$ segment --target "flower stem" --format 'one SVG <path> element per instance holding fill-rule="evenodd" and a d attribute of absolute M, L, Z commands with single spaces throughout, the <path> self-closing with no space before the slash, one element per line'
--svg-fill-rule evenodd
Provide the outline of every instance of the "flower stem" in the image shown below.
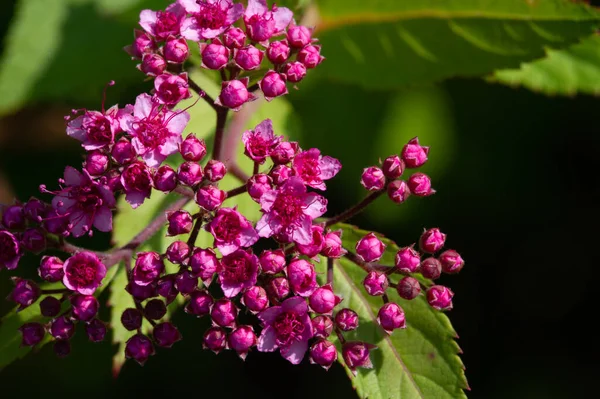
<path fill-rule="evenodd" d="M 370 194 L 357 204 L 338 215 L 333 217 L 326 221 L 325 227 L 330 226 L 337 223 L 342 222 L 354 216 L 360 212 L 364 209 L 371 203 L 385 192 L 385 190 L 380 190 L 374 192 Z"/>
<path fill-rule="evenodd" d="M 198 236 L 201 227 L 204 220 L 203 216 L 202 215 L 196 219 L 192 230 L 187 242 L 188 246 L 192 247 L 194 246 Z"/>
<path fill-rule="evenodd" d="M 365 262 L 358 257 L 355 253 L 349 251 L 343 256 L 358 266 L 362 269 L 367 272 L 376 271 L 382 272 L 386 272 L 391 269 L 393 269 L 393 267 L 384 266 Z"/>
<path fill-rule="evenodd" d="M 247 191 L 247 189 L 246 185 L 243 185 L 233 189 L 226 192 L 227 197 L 225 198 L 228 199 L 234 197 Z"/>
<path fill-rule="evenodd" d="M 188 84 L 190 88 L 191 88 L 210 105 L 214 110 L 218 112 L 220 108 L 219 106 L 214 103 L 214 99 L 207 93 L 203 90 L 202 90 L 200 86 L 188 76 Z"/>
<path fill-rule="evenodd" d="M 222 156 L 223 138 L 226 121 L 227 119 L 228 109 L 220 107 L 216 109 L 217 113 L 217 118 L 215 136 L 214 141 L 212 158 L 221 161 Z"/>
<path fill-rule="evenodd" d="M 334 262 L 333 258 L 328 258 L 327 261 L 327 283 L 331 285 L 331 286 L 333 290 L 333 276 L 334 278 L 333 272 Z"/>

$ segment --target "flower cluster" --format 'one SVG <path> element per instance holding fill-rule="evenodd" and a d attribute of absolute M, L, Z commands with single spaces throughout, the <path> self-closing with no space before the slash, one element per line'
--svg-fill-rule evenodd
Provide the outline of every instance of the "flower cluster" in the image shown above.
<path fill-rule="evenodd" d="M 54 195 L 49 204 L 35 198 L 4 208 L 0 228 L 0 268 L 15 269 L 24 252 L 38 253 L 49 247 L 69 255 L 66 259 L 43 255 L 38 271 L 40 278 L 52 287 L 16 277 L 10 298 L 21 309 L 37 304 L 48 323 L 31 322 L 21 327 L 23 345 L 36 346 L 50 333 L 58 356 L 68 355 L 76 322 L 82 323 L 91 342 L 103 341 L 108 327 L 97 316 L 100 306 L 96 295 L 109 269 L 123 264 L 129 281 L 125 288 L 136 306 L 123 311 L 120 322 L 131 334 L 125 345 L 125 356 L 143 364 L 160 347 L 170 347 L 182 338 L 176 326 L 168 320 L 167 306 L 182 296 L 187 314 L 211 319 L 212 325 L 202 336 L 202 345 L 215 353 L 231 349 L 244 359 L 253 348 L 260 352 L 276 352 L 295 365 L 305 358 L 327 369 L 338 359 L 338 350 L 330 338 L 334 333 L 341 344 L 341 357 L 348 368 L 370 367 L 371 342 L 347 341 L 344 334 L 359 328 L 359 317 L 334 290 L 333 271 L 342 256 L 366 272 L 363 283 L 366 294 L 383 298 L 376 320 L 387 335 L 407 325 L 401 304 L 389 301 L 387 289 L 396 291 L 402 300 L 413 300 L 421 294 L 435 310 L 451 310 L 453 291 L 441 285 L 429 285 L 443 273 L 457 273 L 465 263 L 455 250 L 442 251 L 447 236 L 436 228 L 425 230 L 418 243 L 397 250 L 393 264 L 386 264 L 386 243 L 370 232 L 353 244 L 344 239 L 338 224 L 351 218 L 383 194 L 400 204 L 410 196 L 422 197 L 434 194 L 429 177 L 419 171 L 402 180 L 405 170 L 423 166 L 430 150 L 412 138 L 399 153 L 365 169 L 360 182 L 370 193 L 362 202 L 336 216 L 327 218 L 326 182 L 338 174 L 342 163 L 316 148 L 303 149 L 299 144 L 276 134 L 269 118 L 239 136 L 254 167 L 251 176 L 236 174 L 241 186 L 227 192 L 218 187 L 230 170 L 218 154 L 228 111 L 238 109 L 254 96 L 242 74 L 259 69 L 265 53 L 272 66 L 257 83 L 267 100 L 287 93 L 286 81 L 295 83 L 323 60 L 310 29 L 294 24 L 291 10 L 274 6 L 269 10 L 264 0 L 249 0 L 247 7 L 228 0 L 181 0 L 160 11 L 143 10 L 134 43 L 127 49 L 133 57 L 141 59 L 140 70 L 154 78 L 154 92 L 139 94 L 134 104 L 99 111 L 77 110 L 65 120 L 67 134 L 80 142 L 87 154 L 81 170 L 67 167 L 56 191 L 41 187 L 41 192 Z M 180 197 L 126 245 L 107 252 L 88 251 L 67 242 L 65 237 L 112 231 L 112 212 L 119 194 L 135 209 L 157 192 L 176 193 Z M 217 114 L 217 132 L 211 157 L 204 141 L 191 134 L 181 137 L 191 115 L 177 105 L 190 96 L 190 88 L 212 105 Z M 182 65 L 189 57 L 188 41 L 199 42 L 203 68 L 223 70 L 221 95 L 213 101 L 190 80 Z M 252 221 L 227 200 L 243 194 L 260 205 L 261 217 Z M 174 240 L 167 248 L 141 252 L 137 249 L 163 227 Z M 200 246 L 195 242 L 202 229 L 212 236 L 212 245 Z M 319 280 L 316 265 L 327 266 L 327 276 Z M 239 321 L 243 312 L 254 316 L 249 325 Z M 242 18 L 245 30 L 234 25 Z M 193 210 L 185 205 L 194 201 Z"/>

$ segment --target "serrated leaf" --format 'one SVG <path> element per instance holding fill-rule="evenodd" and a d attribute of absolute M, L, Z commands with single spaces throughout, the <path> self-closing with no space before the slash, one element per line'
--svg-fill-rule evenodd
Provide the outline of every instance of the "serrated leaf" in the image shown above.
<path fill-rule="evenodd" d="M 357 330 L 345 334 L 346 340 L 357 340 L 373 343 L 379 347 L 370 353 L 374 369 L 360 369 L 356 377 L 346 368 L 359 397 L 372 399 L 403 398 L 466 398 L 463 389 L 468 388 L 463 365 L 457 354 L 460 350 L 454 339 L 456 334 L 446 315 L 431 308 L 423 295 L 411 301 L 402 300 L 393 290 L 387 290 L 390 301 L 396 302 L 404 309 L 408 327 L 403 330 L 396 330 L 390 337 L 378 325 L 376 319 L 378 310 L 383 304 L 381 297 L 373 297 L 368 295 L 361 284 L 366 272 L 348 260 L 343 258 L 337 261 L 334 270 L 334 290 L 345 299 L 340 306 L 352 308 L 358 313 L 360 322 Z M 353 249 L 357 241 L 368 232 L 346 224 L 333 225 L 331 229 L 343 229 L 342 239 L 344 247 Z M 381 237 L 387 248 L 381 262 L 389 265 L 393 264 L 395 253 L 399 248 L 391 240 Z M 318 266 L 324 279 L 326 262 L 322 261 Z M 424 283 L 431 284 L 427 280 L 420 278 Z"/>
<path fill-rule="evenodd" d="M 513 86 L 523 86 L 531 90 L 550 95 L 566 95 L 570 96 L 580 93 L 595 95 L 600 95 L 600 36 L 595 34 L 563 50 L 555 50 L 549 49 L 545 58 L 528 63 L 522 64 L 520 68 L 496 71 L 489 81 L 498 82 Z"/>
<path fill-rule="evenodd" d="M 323 46 L 323 55 L 328 59 L 314 71 L 320 76 L 357 84 L 371 88 L 384 89 L 432 82 L 455 76 L 484 76 L 496 69 L 518 67 L 520 63 L 542 57 L 545 47 L 563 48 L 590 34 L 598 26 L 600 12 L 587 5 L 566 0 L 547 0 L 543 1 L 505 0 L 501 1 L 471 0 L 440 1 L 434 0 L 403 1 L 389 0 L 367 1 L 355 0 L 317 0 L 322 19 L 317 36 Z"/>

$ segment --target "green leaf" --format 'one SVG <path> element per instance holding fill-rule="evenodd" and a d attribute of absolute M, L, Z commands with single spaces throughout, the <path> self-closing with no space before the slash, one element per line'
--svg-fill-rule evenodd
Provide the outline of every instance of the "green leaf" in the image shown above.
<path fill-rule="evenodd" d="M 596 95 L 600 94 L 600 36 L 595 34 L 570 47 L 562 50 L 548 49 L 546 58 L 523 64 L 520 68 L 496 71 L 489 81 L 504 83 L 511 86 L 523 86 L 529 89 L 551 95 L 573 95 L 580 93 Z"/>
<path fill-rule="evenodd" d="M 483 76 L 496 69 L 517 67 L 523 62 L 543 57 L 545 47 L 563 48 L 590 34 L 598 26 L 600 12 L 587 5 L 566 0 L 509 0 L 492 2 L 483 0 L 444 1 L 432 0 L 405 1 L 389 0 L 364 1 L 360 0 L 317 0 L 322 19 L 317 36 L 323 46 L 323 55 L 328 59 L 314 71 L 320 76 L 358 84 L 371 88 L 384 89 L 432 82 L 455 76 Z"/>
<path fill-rule="evenodd" d="M 342 305 L 353 309 L 358 313 L 360 322 L 358 329 L 345 335 L 346 340 L 357 340 L 369 342 L 379 346 L 370 353 L 374 369 L 359 369 L 356 377 L 346 368 L 359 397 L 372 399 L 403 398 L 466 398 L 463 389 L 468 389 L 462 362 L 457 355 L 461 350 L 454 340 L 457 336 L 446 315 L 431 308 L 423 295 L 411 301 L 402 300 L 393 290 L 387 290 L 390 301 L 397 302 L 404 309 L 408 327 L 403 330 L 396 330 L 390 337 L 378 325 L 376 319 L 378 310 L 383 303 L 380 297 L 369 296 L 361 285 L 366 273 L 347 259 L 343 258 L 336 262 L 334 272 L 334 286 L 336 293 L 344 298 Z M 337 224 L 332 229 L 343 229 L 342 240 L 345 248 L 354 248 L 356 242 L 368 232 L 346 224 Z M 399 249 L 391 240 L 381 237 L 387 247 L 381 263 L 393 265 L 395 252 Z M 318 266 L 324 278 L 326 261 L 322 260 Z M 420 278 L 423 283 L 430 285 L 430 281 Z"/>

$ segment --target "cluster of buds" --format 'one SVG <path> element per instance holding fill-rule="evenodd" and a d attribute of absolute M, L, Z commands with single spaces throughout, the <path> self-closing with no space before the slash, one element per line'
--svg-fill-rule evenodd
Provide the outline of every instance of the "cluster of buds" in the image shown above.
<path fill-rule="evenodd" d="M 372 343 L 346 340 L 344 334 L 359 328 L 359 317 L 333 290 L 333 268 L 339 266 L 336 260 L 344 256 L 366 272 L 364 287 L 366 293 L 384 299 L 376 320 L 387 334 L 407 326 L 401 305 L 389 301 L 385 290 L 394 288 L 403 300 L 412 300 L 424 290 L 429 304 L 438 311 L 451 309 L 453 292 L 441 285 L 425 286 L 413 274 L 435 281 L 442 272 L 457 273 L 465 263 L 455 250 L 442 251 L 446 236 L 437 229 L 426 230 L 419 241 L 420 254 L 411 246 L 398 250 L 394 265 L 379 265 L 387 245 L 371 232 L 352 245 L 345 244 L 337 224 L 351 218 L 385 192 L 393 202 L 403 203 L 410 194 L 421 198 L 432 194 L 430 177 L 418 172 L 401 181 L 404 169 L 422 167 L 430 150 L 413 138 L 399 153 L 364 171 L 360 183 L 371 192 L 362 202 L 335 217 L 323 218 L 327 210 L 326 183 L 341 170 L 341 163 L 316 148 L 305 149 L 275 133 L 271 120 L 266 119 L 240 137 L 254 167 L 251 176 L 239 177 L 240 186 L 227 192 L 218 187 L 229 171 L 220 156 L 220 137 L 216 137 L 211 157 L 204 141 L 191 134 L 181 137 L 191 115 L 184 109 L 176 109 L 179 102 L 189 97 L 189 78 L 182 69 L 190 51 L 186 40 L 199 41 L 204 68 L 229 70 L 222 75 L 222 93 L 213 103 L 199 88 L 194 88 L 217 112 L 217 135 L 222 135 L 228 110 L 240 108 L 252 96 L 240 74 L 259 68 L 264 52 L 273 66 L 258 84 L 267 99 L 286 93 L 285 81 L 296 82 L 323 60 L 308 28 L 293 24 L 291 11 L 285 8 L 268 9 L 264 0 L 249 0 L 247 8 L 227 0 L 181 0 L 162 11 L 142 10 L 135 42 L 128 50 L 133 56 L 142 59 L 141 70 L 154 77 L 154 92 L 139 94 L 134 104 L 99 111 L 77 110 L 66 119 L 68 136 L 80 141 L 87 154 L 81 170 L 67 166 L 58 190 L 50 191 L 42 184 L 41 192 L 54 195 L 49 204 L 34 198 L 26 203 L 4 207 L 0 229 L 0 268 L 15 269 L 25 251 L 38 253 L 49 247 L 67 254 L 66 259 L 56 256 L 44 256 L 38 269 L 41 280 L 55 284 L 51 289 L 38 286 L 35 282 L 17 278 L 10 298 L 21 309 L 37 304 L 48 323 L 27 323 L 21 327 L 23 345 L 35 346 L 49 333 L 58 356 L 68 355 L 76 322 L 82 323 L 91 342 L 103 341 L 107 327 L 97 316 L 100 304 L 96 297 L 109 268 L 124 265 L 128 280 L 125 289 L 136 305 L 123 311 L 120 322 L 132 334 L 125 344 L 125 355 L 143 365 L 158 347 L 170 347 L 182 338 L 176 326 L 167 319 L 167 307 L 179 297 L 184 299 L 186 314 L 211 319 L 211 327 L 203 333 L 202 346 L 216 353 L 231 349 L 244 359 L 253 348 L 260 352 L 276 352 L 295 365 L 305 358 L 327 369 L 338 359 L 338 351 L 329 337 L 335 333 L 342 345 L 342 359 L 349 368 L 370 367 Z M 94 227 L 101 232 L 112 231 L 112 214 L 118 193 L 135 209 L 158 191 L 181 196 L 125 246 L 101 253 L 76 247 L 64 238 L 91 235 Z M 262 217 L 254 222 L 226 201 L 242 194 L 259 204 Z M 137 248 L 163 227 L 175 241 L 163 250 L 137 252 Z M 315 262 L 327 263 L 327 281 L 318 283 Z M 201 247 L 195 242 L 201 229 L 213 237 L 212 245 Z M 172 155 L 181 158 L 178 167 L 163 164 Z M 166 63 L 179 65 L 180 74 L 168 73 Z M 255 316 L 250 325 L 239 320 L 242 313 Z M 243 16 L 245 31 L 232 25 Z M 183 208 L 191 200 L 197 205 L 190 211 Z M 390 280 L 396 273 L 403 277 L 398 283 Z M 286 40 L 270 41 L 276 36 L 286 34 Z"/>

